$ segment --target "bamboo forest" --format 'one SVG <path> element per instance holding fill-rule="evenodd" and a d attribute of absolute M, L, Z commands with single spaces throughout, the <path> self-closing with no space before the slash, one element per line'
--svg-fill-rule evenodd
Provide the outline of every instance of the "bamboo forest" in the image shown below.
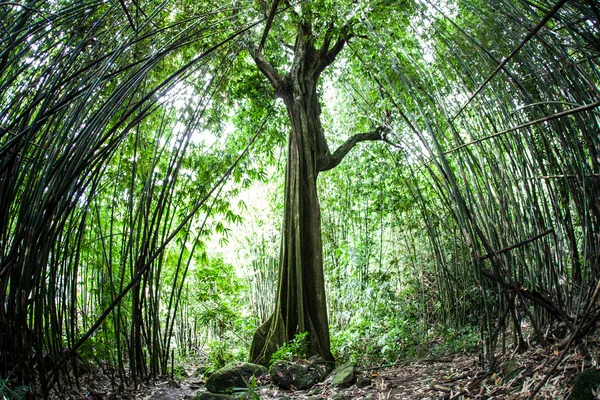
<path fill-rule="evenodd" d="M 0 0 L 0 399 L 335 399 L 600 399 L 600 2 L 589 0 Z"/>

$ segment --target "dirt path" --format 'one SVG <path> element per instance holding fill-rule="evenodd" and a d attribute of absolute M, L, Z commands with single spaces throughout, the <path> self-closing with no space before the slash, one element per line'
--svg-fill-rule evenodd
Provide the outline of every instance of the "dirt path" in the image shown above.
<path fill-rule="evenodd" d="M 386 367 L 359 369 L 359 376 L 370 379 L 370 385 L 360 388 L 354 385 L 346 389 L 336 389 L 332 387 L 330 378 L 306 391 L 287 391 L 279 389 L 270 382 L 270 376 L 263 380 L 264 385 L 255 390 L 261 399 L 308 399 L 312 400 L 337 398 L 373 400 L 408 399 L 527 399 L 534 388 L 541 382 L 546 382 L 535 399 L 566 399 L 571 389 L 573 378 L 582 368 L 590 365 L 589 358 L 583 357 L 586 353 L 592 357 L 597 365 L 600 361 L 598 340 L 594 339 L 575 348 L 562 362 L 557 370 L 546 379 L 558 354 L 557 350 L 533 347 L 523 354 L 514 353 L 499 357 L 492 372 L 481 369 L 478 354 L 461 355 L 447 358 L 409 361 Z M 205 390 L 203 377 L 190 377 L 178 382 L 166 379 L 153 382 L 141 387 L 126 389 L 117 393 L 106 387 L 102 390 L 100 377 L 91 378 L 84 387 L 99 388 L 97 396 L 93 396 L 94 391 L 79 391 L 59 398 L 102 400 L 124 399 L 149 400 L 169 400 L 190 399 L 196 394 Z"/>

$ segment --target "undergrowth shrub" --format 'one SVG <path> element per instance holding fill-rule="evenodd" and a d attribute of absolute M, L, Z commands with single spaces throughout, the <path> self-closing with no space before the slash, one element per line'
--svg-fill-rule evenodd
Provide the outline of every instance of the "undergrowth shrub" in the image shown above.
<path fill-rule="evenodd" d="M 300 332 L 302 333 L 297 333 L 293 339 L 287 342 L 280 348 L 272 354 L 269 365 L 277 361 L 281 360 L 285 360 L 292 361 L 296 359 L 302 359 L 307 357 L 308 348 L 310 347 L 310 337 L 308 336 L 308 332 Z"/>
<path fill-rule="evenodd" d="M 468 326 L 458 329 L 441 322 L 439 302 L 434 293 L 423 293 L 416 281 L 408 281 L 399 289 L 397 284 L 385 276 L 370 282 L 357 302 L 347 305 L 350 309 L 355 308 L 346 324 L 332 328 L 332 348 L 337 361 L 349 360 L 362 364 L 379 364 L 392 363 L 400 359 L 444 356 L 474 350 L 480 345 L 480 341 L 477 328 Z M 336 310 L 332 312 L 344 312 L 344 310 Z"/>

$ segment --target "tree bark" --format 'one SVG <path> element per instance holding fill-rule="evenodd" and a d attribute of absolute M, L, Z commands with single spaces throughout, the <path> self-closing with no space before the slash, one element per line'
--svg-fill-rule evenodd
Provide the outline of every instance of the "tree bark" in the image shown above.
<path fill-rule="evenodd" d="M 321 112 L 317 84 L 320 74 L 335 58 L 342 49 L 345 39 L 340 39 L 330 47 L 332 29 L 328 32 L 322 48 L 318 51 L 313 44 L 312 28 L 308 25 L 300 25 L 296 39 L 294 60 L 289 73 L 283 78 L 257 49 L 249 50 L 259 70 L 264 74 L 275 89 L 275 93 L 284 100 L 291 126 L 288 142 L 288 155 L 285 178 L 284 214 L 275 310 L 268 320 L 255 332 L 250 353 L 251 362 L 268 365 L 272 354 L 285 343 L 293 338 L 297 333 L 308 332 L 309 344 L 309 355 L 319 355 L 327 361 L 334 362 L 334 358 L 331 354 L 322 255 L 321 220 L 317 188 L 318 173 L 335 167 L 354 146 L 361 141 L 382 139 L 382 130 L 354 135 L 332 154 L 329 150 L 320 120 Z"/>
<path fill-rule="evenodd" d="M 316 158 L 306 134 L 306 130 L 296 129 L 302 126 L 302 118 L 292 110 L 288 109 L 292 126 L 288 146 L 288 156 L 285 179 L 284 213 L 276 305 L 273 315 L 255 332 L 250 359 L 261 364 L 268 364 L 272 353 L 300 332 L 309 332 L 311 354 L 318 354 L 329 361 L 334 361 L 330 349 L 328 323 L 323 273 L 320 210 L 317 192 L 317 177 Z"/>

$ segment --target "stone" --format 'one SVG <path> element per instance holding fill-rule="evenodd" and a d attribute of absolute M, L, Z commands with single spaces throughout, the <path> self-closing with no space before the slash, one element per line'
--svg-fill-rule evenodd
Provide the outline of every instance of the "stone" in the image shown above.
<path fill-rule="evenodd" d="M 207 392 L 202 392 L 195 395 L 192 400 L 229 400 L 238 399 L 234 396 L 226 395 Z"/>
<path fill-rule="evenodd" d="M 224 393 L 227 389 L 238 388 L 242 388 L 246 387 L 252 376 L 259 377 L 268 373 L 267 369 L 260 365 L 249 363 L 237 363 L 228 365 L 216 371 L 207 379 L 206 384 L 207 390 L 213 393 Z"/>
<path fill-rule="evenodd" d="M 284 360 L 273 362 L 270 369 L 270 373 L 273 383 L 283 389 L 289 389 L 294 388 L 300 390 L 305 390 L 310 388 L 319 381 L 319 373 L 309 364 L 302 364 Z"/>
<path fill-rule="evenodd" d="M 334 364 L 325 360 L 320 356 L 314 355 L 308 359 L 309 364 L 318 372 L 319 376 L 319 381 L 323 381 L 334 369 Z"/>
<path fill-rule="evenodd" d="M 571 394 L 569 398 L 572 400 L 592 400 L 596 398 L 592 392 L 592 390 L 597 391 L 600 389 L 600 371 L 599 371 L 592 367 L 585 370 L 575 378 L 573 388 Z"/>
<path fill-rule="evenodd" d="M 358 388 L 364 388 L 369 386 L 372 384 L 372 380 L 369 377 L 359 376 L 356 381 L 356 384 Z"/>
<path fill-rule="evenodd" d="M 349 363 L 346 363 L 335 369 L 333 373 L 332 386 L 336 388 L 347 388 L 353 385 L 356 380 L 356 371 L 355 366 Z"/>

